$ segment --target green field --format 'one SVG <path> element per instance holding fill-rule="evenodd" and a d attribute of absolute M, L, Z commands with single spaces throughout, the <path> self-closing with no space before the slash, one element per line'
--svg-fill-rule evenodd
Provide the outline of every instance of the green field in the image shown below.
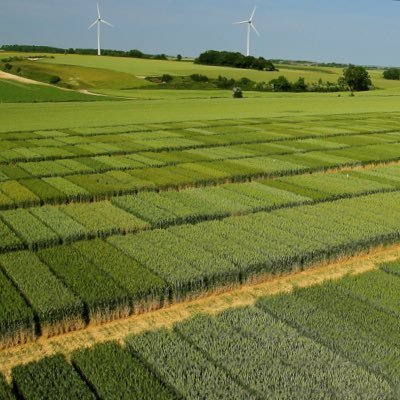
<path fill-rule="evenodd" d="M 198 66 L 188 62 L 139 60 L 105 57 L 58 55 L 35 62 L 29 77 L 44 81 L 49 74 L 58 73 L 64 83 L 82 73 L 71 85 L 116 97 L 103 98 L 54 87 L 0 80 L 0 350 L 6 351 L 16 346 L 123 319 L 224 290 L 245 286 L 257 280 L 289 274 L 400 242 L 400 140 L 399 83 L 381 80 L 381 71 L 371 71 L 379 89 L 350 97 L 347 93 L 246 93 L 245 100 L 232 99 L 230 91 L 145 89 L 143 77 L 168 73 L 181 76 L 197 73 L 269 80 L 272 73 Z M 201 316 L 175 325 L 171 331 L 164 330 L 127 338 L 123 347 L 114 342 L 16 367 L 12 373 L 12 392 L 0 375 L 0 398 L 48 399 L 186 398 L 235 399 L 286 398 L 395 399 L 399 397 L 400 373 L 398 362 L 399 305 L 396 297 L 400 288 L 398 262 L 371 272 L 337 282 L 260 300 L 255 307 L 233 309 L 215 317 Z M 285 66 L 278 72 L 293 80 L 301 76 L 311 80 L 337 80 L 339 69 Z"/>
<path fill-rule="evenodd" d="M 202 398 L 206 394 L 208 399 L 258 399 L 262 398 L 303 399 L 332 398 L 361 399 L 398 399 L 400 375 L 398 363 L 400 352 L 398 340 L 399 324 L 399 308 L 397 297 L 400 287 L 399 262 L 380 266 L 382 270 L 376 270 L 360 276 L 346 278 L 340 281 L 310 288 L 297 290 L 293 293 L 260 299 L 256 306 L 228 310 L 214 317 L 201 315 L 175 325 L 171 331 L 161 330 L 128 337 L 122 347 L 117 343 L 112 342 L 73 352 L 70 361 L 59 355 L 14 368 L 12 374 L 14 387 L 27 399 L 55 398 L 60 399 L 116 399 L 147 398 L 155 399 Z M 8 387 L 4 383 L 0 388 L 5 399 L 12 398 Z"/>
<path fill-rule="evenodd" d="M 61 90 L 55 87 L 32 84 L 26 84 L 9 80 L 4 80 L 0 79 L 0 103 L 39 103 L 46 102 L 44 103 L 55 102 L 83 102 L 109 100 L 107 97 L 93 96 L 72 91 Z"/>

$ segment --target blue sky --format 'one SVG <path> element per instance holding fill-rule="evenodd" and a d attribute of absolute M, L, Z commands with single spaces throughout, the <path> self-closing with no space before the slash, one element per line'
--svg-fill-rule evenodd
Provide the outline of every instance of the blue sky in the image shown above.
<path fill-rule="evenodd" d="M 103 17 L 115 25 L 114 29 L 103 27 L 103 48 L 128 49 L 136 48 L 149 53 L 182 54 L 188 56 L 194 56 L 207 49 L 230 50 L 245 52 L 246 40 L 246 27 L 231 24 L 249 17 L 254 6 L 258 6 L 254 23 L 261 34 L 260 38 L 252 36 L 252 54 L 272 58 L 295 59 L 322 61 L 350 62 L 360 64 L 389 65 L 400 65 L 400 3 L 389 0 L 339 0 L 333 1 L 317 0 L 120 0 L 99 0 Z M 40 44 L 61 47 L 96 47 L 96 31 L 86 29 L 94 21 L 96 14 L 96 0 L 0 0 L 0 44 Z"/>

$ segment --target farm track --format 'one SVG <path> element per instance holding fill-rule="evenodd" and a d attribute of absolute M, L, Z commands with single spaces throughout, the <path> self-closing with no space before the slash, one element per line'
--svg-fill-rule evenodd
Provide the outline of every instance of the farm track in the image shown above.
<path fill-rule="evenodd" d="M 171 328 L 174 323 L 187 319 L 198 313 L 213 315 L 230 308 L 253 305 L 261 297 L 283 293 L 290 293 L 295 287 L 308 287 L 319 284 L 329 280 L 336 280 L 348 275 L 357 275 L 376 269 L 378 264 L 391 261 L 400 258 L 400 244 L 388 247 L 379 247 L 350 258 L 344 258 L 333 263 L 325 264 L 318 264 L 308 270 L 277 277 L 260 277 L 252 284 L 233 289 L 224 288 L 191 301 L 175 304 L 163 309 L 112 322 L 104 325 L 89 325 L 86 329 L 47 339 L 40 338 L 35 342 L 9 349 L 0 352 L 0 371 L 10 380 L 11 371 L 15 366 L 42 359 L 44 357 L 60 353 L 68 356 L 75 350 L 94 346 L 96 344 L 111 341 L 118 341 L 122 343 L 124 338 L 130 334 L 138 334 L 145 331 L 158 329 L 162 327 Z"/>
<path fill-rule="evenodd" d="M 41 85 L 50 86 L 52 85 L 47 85 L 44 83 L 26 78 L 8 73 L 3 71 L 0 71 L 0 79 L 10 80 L 22 83 L 28 84 Z"/>

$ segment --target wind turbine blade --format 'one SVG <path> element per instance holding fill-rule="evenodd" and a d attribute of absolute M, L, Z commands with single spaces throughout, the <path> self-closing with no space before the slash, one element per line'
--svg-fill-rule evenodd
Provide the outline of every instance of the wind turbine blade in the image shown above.
<path fill-rule="evenodd" d="M 254 17 L 256 11 L 256 7 L 254 7 L 254 9 L 249 20 L 252 21 Z"/>
<path fill-rule="evenodd" d="M 97 9 L 98 15 L 98 19 L 101 19 L 100 10 L 98 2 L 97 5 Z"/>
<path fill-rule="evenodd" d="M 258 31 L 252 23 L 251 26 L 258 36 L 260 37 L 260 35 Z"/>
<path fill-rule="evenodd" d="M 98 22 L 98 20 L 95 21 L 95 22 L 88 27 L 88 29 L 90 29 L 95 26 Z"/>
<path fill-rule="evenodd" d="M 233 24 L 242 24 L 249 23 L 249 21 L 245 20 L 247 21 L 236 22 Z"/>
<path fill-rule="evenodd" d="M 102 19 L 100 21 L 105 24 L 113 28 L 115 27 L 110 23 Z"/>

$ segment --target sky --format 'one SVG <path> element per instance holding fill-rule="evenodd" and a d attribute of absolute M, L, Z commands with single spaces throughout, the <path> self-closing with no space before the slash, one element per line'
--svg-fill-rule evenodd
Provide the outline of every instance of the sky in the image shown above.
<path fill-rule="evenodd" d="M 112 23 L 115 27 L 102 26 L 102 47 L 121 50 L 137 49 L 150 54 L 164 53 L 170 55 L 197 56 L 200 52 L 211 49 L 246 52 L 246 26 L 232 23 L 249 18 L 253 8 L 257 6 L 254 23 L 262 37 L 252 36 L 251 54 L 265 58 L 348 63 L 371 65 L 400 66 L 400 1 L 386 0 L 278 0 L 99 0 L 103 18 Z M 96 0 L 0 0 L 0 44 L 25 44 L 46 45 L 64 48 L 96 48 L 96 30 L 87 28 L 96 18 Z"/>

